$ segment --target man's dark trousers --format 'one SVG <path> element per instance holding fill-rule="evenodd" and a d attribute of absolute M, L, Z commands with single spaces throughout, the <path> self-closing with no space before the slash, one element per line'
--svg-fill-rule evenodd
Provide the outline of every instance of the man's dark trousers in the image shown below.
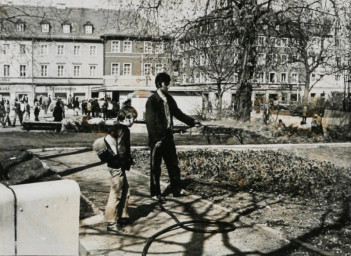
<path fill-rule="evenodd" d="M 164 159 L 165 164 L 167 168 L 170 180 L 171 191 L 174 195 L 178 195 L 181 189 L 180 178 L 180 170 L 178 166 L 178 161 L 175 144 L 172 136 L 164 138 L 160 147 L 155 147 L 155 145 L 151 145 L 151 158 L 150 156 L 151 161 L 150 166 L 151 164 L 150 183 L 150 192 L 151 196 L 161 195 L 160 185 L 161 165 L 162 159 Z"/>

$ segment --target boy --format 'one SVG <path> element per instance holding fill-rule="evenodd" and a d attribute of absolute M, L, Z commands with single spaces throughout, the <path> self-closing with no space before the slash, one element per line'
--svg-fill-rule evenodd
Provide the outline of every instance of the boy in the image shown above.
<path fill-rule="evenodd" d="M 128 223 L 129 217 L 127 210 L 129 194 L 129 185 L 125 171 L 128 171 L 133 163 L 130 151 L 130 133 L 129 129 L 133 124 L 137 116 L 137 111 L 133 108 L 123 108 L 118 112 L 117 123 L 110 130 L 106 136 L 105 141 L 113 152 L 114 154 L 114 160 L 107 162 L 108 170 L 111 175 L 110 179 L 111 183 L 110 193 L 106 207 L 105 216 L 107 223 L 107 231 L 116 232 L 127 232 L 124 228 Z"/>

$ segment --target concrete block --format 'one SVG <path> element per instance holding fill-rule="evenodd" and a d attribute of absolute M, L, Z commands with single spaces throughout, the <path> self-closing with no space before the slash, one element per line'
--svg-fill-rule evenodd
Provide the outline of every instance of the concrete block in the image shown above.
<path fill-rule="evenodd" d="M 1 241 L 9 241 L 10 246 L 0 247 L 0 255 L 16 255 L 12 252 L 17 250 L 17 255 L 78 255 L 79 251 L 79 220 L 80 190 L 78 184 L 72 180 L 61 180 L 55 181 L 10 186 L 16 195 L 17 201 L 14 201 L 14 197 L 10 189 L 1 187 L 1 192 L 7 190 L 6 197 L 1 196 L 0 201 L 0 235 Z M 16 204 L 16 217 L 11 209 L 15 209 Z M 13 240 L 16 235 L 17 243 Z M 14 249 L 10 248 L 15 244 Z M 14 224 L 16 218 L 16 225 Z"/>

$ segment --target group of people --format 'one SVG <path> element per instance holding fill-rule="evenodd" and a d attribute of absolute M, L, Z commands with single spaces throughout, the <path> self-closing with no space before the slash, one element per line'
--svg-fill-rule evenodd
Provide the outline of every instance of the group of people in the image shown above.
<path fill-rule="evenodd" d="M 162 159 L 164 160 L 167 168 L 170 180 L 170 192 L 175 197 L 180 197 L 183 193 L 181 187 L 181 177 L 172 130 L 174 117 L 190 126 L 201 125 L 200 122 L 185 114 L 180 110 L 172 96 L 167 92 L 170 85 L 171 79 L 167 73 L 159 73 L 155 79 L 155 84 L 157 89 L 148 99 L 146 105 L 146 122 L 148 134 L 149 144 L 151 151 L 150 158 L 150 196 L 158 202 L 163 203 L 165 199 L 160 186 L 161 164 Z M 128 128 L 132 126 L 137 114 L 136 110 L 127 103 L 118 111 L 117 122 L 109 132 L 105 139 L 107 143 L 114 153 L 114 157 L 107 162 L 108 170 L 111 176 L 111 186 L 108 201 L 106 206 L 105 217 L 107 224 L 107 230 L 111 232 L 126 232 L 125 226 L 129 224 L 128 206 L 129 188 L 126 173 L 130 168 L 133 162 L 130 152 L 130 132 Z"/>
<path fill-rule="evenodd" d="M 15 127 L 16 125 L 17 119 L 22 126 L 22 121 L 26 121 L 30 119 L 31 111 L 31 107 L 29 103 L 28 102 L 28 97 L 25 96 L 20 99 L 16 98 L 13 105 L 11 107 L 10 100 L 8 99 L 1 98 L 0 101 L 0 123 L 4 129 L 6 126 L 10 126 Z M 35 103 L 34 112 L 35 120 L 38 121 L 40 120 L 38 118 L 40 109 L 39 108 L 39 103 Z M 10 113 L 13 111 L 14 112 L 13 116 L 13 120 L 11 121 L 10 117 Z"/>

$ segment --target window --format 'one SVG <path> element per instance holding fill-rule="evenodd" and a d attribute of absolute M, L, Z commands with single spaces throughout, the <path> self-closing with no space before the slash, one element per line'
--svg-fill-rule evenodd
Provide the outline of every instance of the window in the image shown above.
<path fill-rule="evenodd" d="M 90 56 L 96 56 L 96 46 L 90 46 Z"/>
<path fill-rule="evenodd" d="M 281 83 L 286 83 L 287 81 L 287 73 L 281 73 L 281 80 L 280 78 Z"/>
<path fill-rule="evenodd" d="M 120 52 L 120 41 L 111 41 L 111 52 L 118 53 Z"/>
<path fill-rule="evenodd" d="M 3 47 L 3 52 L 4 54 L 8 54 L 10 49 L 10 45 L 8 44 L 4 44 Z"/>
<path fill-rule="evenodd" d="M 74 55 L 80 55 L 81 47 L 79 45 L 75 45 L 74 48 L 74 52 L 73 50 Z"/>
<path fill-rule="evenodd" d="M 257 41 L 257 45 L 260 46 L 264 46 L 266 42 L 266 37 L 262 36 L 259 36 Z"/>
<path fill-rule="evenodd" d="M 44 33 L 49 33 L 50 31 L 50 24 L 46 23 L 42 23 L 44 24 L 41 24 L 41 31 Z"/>
<path fill-rule="evenodd" d="M 48 46 L 46 45 L 41 45 L 40 48 L 40 54 L 43 55 L 47 55 L 48 53 Z"/>
<path fill-rule="evenodd" d="M 80 72 L 81 68 L 80 70 L 80 65 L 74 65 L 73 70 L 74 68 L 73 72 L 74 70 L 74 77 L 80 77 Z"/>
<path fill-rule="evenodd" d="M 297 94 L 291 94 L 291 101 L 296 102 L 297 100 L 298 99 Z"/>
<path fill-rule="evenodd" d="M 152 42 L 144 42 L 144 53 L 149 54 L 151 54 L 153 49 L 152 44 Z"/>
<path fill-rule="evenodd" d="M 20 77 L 26 77 L 26 65 L 20 65 Z"/>
<path fill-rule="evenodd" d="M 340 40 L 339 39 L 335 39 L 335 46 L 340 46 Z"/>
<path fill-rule="evenodd" d="M 335 74 L 335 79 L 336 81 L 340 81 L 341 76 L 338 74 L 336 76 Z"/>
<path fill-rule="evenodd" d="M 120 67 L 119 63 L 112 63 L 111 68 L 111 75 L 118 76 L 120 75 Z"/>
<path fill-rule="evenodd" d="M 89 24 L 86 24 L 85 27 L 85 33 L 88 34 L 92 34 L 93 32 L 93 26 Z"/>
<path fill-rule="evenodd" d="M 158 64 L 155 64 L 155 72 L 156 74 L 160 73 L 164 71 L 164 65 L 160 63 L 156 63 Z"/>
<path fill-rule="evenodd" d="M 130 41 L 124 41 L 123 44 L 123 52 L 127 53 L 131 53 L 132 51 L 132 42 Z"/>
<path fill-rule="evenodd" d="M 336 60 L 337 67 L 341 67 L 341 58 L 342 57 L 338 56 L 337 55 Z"/>
<path fill-rule="evenodd" d="M 236 72 L 233 77 L 233 81 L 234 83 L 238 83 L 239 79 L 238 80 L 238 75 Z"/>
<path fill-rule="evenodd" d="M 143 72 L 144 76 L 147 76 L 152 74 L 151 65 L 150 63 L 144 63 L 143 68 Z"/>
<path fill-rule="evenodd" d="M 263 72 L 259 72 L 258 75 L 258 82 L 260 83 L 264 83 L 265 81 L 265 73 Z"/>
<path fill-rule="evenodd" d="M 316 81 L 316 75 L 317 74 L 313 73 L 311 75 L 311 81 Z"/>
<path fill-rule="evenodd" d="M 188 79 L 187 74 L 183 74 L 182 81 L 184 84 L 188 82 Z"/>
<path fill-rule="evenodd" d="M 23 32 L 25 28 L 25 24 L 23 23 L 17 23 L 16 28 L 18 32 Z"/>
<path fill-rule="evenodd" d="M 41 65 L 41 77 L 47 77 L 48 75 L 48 66 L 46 65 Z"/>
<path fill-rule="evenodd" d="M 22 54 L 22 55 L 26 53 L 26 45 L 22 44 L 20 44 L 20 54 Z"/>
<path fill-rule="evenodd" d="M 282 64 L 286 64 L 288 60 L 288 55 L 286 54 L 281 54 L 281 62 Z"/>
<path fill-rule="evenodd" d="M 275 72 L 271 72 L 270 74 L 269 72 L 269 83 L 276 83 L 276 73 Z"/>
<path fill-rule="evenodd" d="M 123 75 L 128 76 L 126 75 L 131 75 L 131 64 L 128 63 L 127 65 L 127 63 L 123 65 Z"/>
<path fill-rule="evenodd" d="M 261 52 L 258 56 L 258 64 L 260 65 L 264 65 L 266 62 L 266 54 L 262 53 Z"/>
<path fill-rule="evenodd" d="M 63 33 L 68 34 L 71 32 L 71 26 L 68 24 L 64 24 L 63 27 Z"/>
<path fill-rule="evenodd" d="M 95 65 L 90 65 L 90 77 L 97 77 L 97 66 Z"/>
<path fill-rule="evenodd" d="M 163 54 L 164 52 L 164 45 L 161 41 L 161 43 L 157 43 L 155 46 L 155 53 L 158 54 Z"/>
<path fill-rule="evenodd" d="M 288 47 L 288 38 L 282 38 L 281 41 L 281 47 Z"/>
<path fill-rule="evenodd" d="M 10 75 L 10 65 L 4 65 L 4 77 L 9 77 Z"/>
<path fill-rule="evenodd" d="M 316 94 L 317 93 L 312 93 L 310 94 L 311 98 L 315 98 Z"/>
<path fill-rule="evenodd" d="M 298 74 L 296 73 L 292 73 L 291 76 L 291 82 L 293 83 L 297 83 L 298 81 Z"/>
<path fill-rule="evenodd" d="M 57 48 L 57 54 L 59 55 L 63 55 L 64 53 L 64 45 L 58 45 Z"/>
<path fill-rule="evenodd" d="M 203 66 L 205 65 L 205 55 L 200 55 L 200 65 Z"/>
<path fill-rule="evenodd" d="M 193 67 L 194 63 L 194 60 L 191 56 L 189 59 L 189 66 L 192 67 Z"/>
<path fill-rule="evenodd" d="M 57 74 L 58 77 L 63 77 L 64 75 L 64 66 L 62 65 L 58 65 L 57 68 L 58 73 Z"/>

